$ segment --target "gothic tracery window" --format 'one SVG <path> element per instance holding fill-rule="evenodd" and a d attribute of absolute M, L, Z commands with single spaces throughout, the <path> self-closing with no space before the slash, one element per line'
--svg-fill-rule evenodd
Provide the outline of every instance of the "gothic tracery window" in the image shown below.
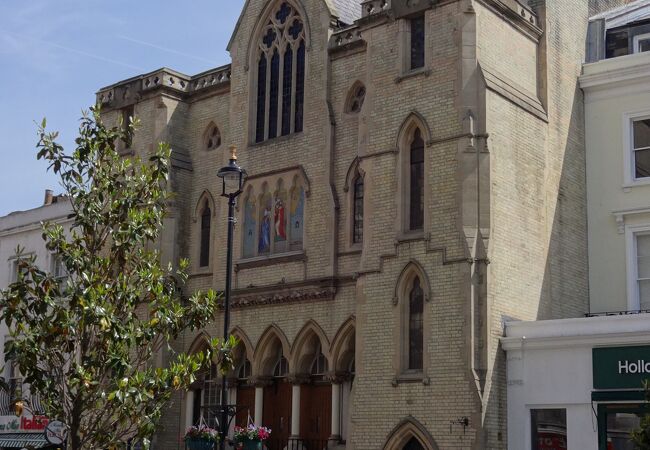
<path fill-rule="evenodd" d="M 211 221 L 211 211 L 209 206 L 206 202 L 201 215 L 200 242 L 200 255 L 199 259 L 201 267 L 205 267 L 209 266 L 210 250 Z"/>
<path fill-rule="evenodd" d="M 424 294 L 419 277 L 416 277 L 413 281 L 412 286 L 409 292 L 408 309 L 408 370 L 423 370 L 423 330 Z"/>
<path fill-rule="evenodd" d="M 424 448 L 417 438 L 413 437 L 412 437 L 403 448 L 403 450 L 424 450 Z"/>
<path fill-rule="evenodd" d="M 366 89 L 364 85 L 359 83 L 354 86 L 348 101 L 347 112 L 352 113 L 359 113 L 362 109 L 366 94 Z"/>
<path fill-rule="evenodd" d="M 364 181 L 361 175 L 358 173 L 354 181 L 353 192 L 353 243 L 361 243 L 363 240 L 364 202 Z"/>
<path fill-rule="evenodd" d="M 283 2 L 271 15 L 261 37 L 257 59 L 257 82 L 255 140 L 257 142 L 302 131 L 303 125 L 305 63 L 305 34 L 303 21 L 294 7 L 287 2 Z"/>
<path fill-rule="evenodd" d="M 212 150 L 218 148 L 221 144 L 221 134 L 219 129 L 216 125 L 212 124 L 208 127 L 206 132 L 205 139 L 205 150 Z"/>
<path fill-rule="evenodd" d="M 409 160 L 410 164 L 409 171 L 409 230 L 419 230 L 423 228 L 424 216 L 424 142 L 419 128 L 415 131 L 413 139 L 410 145 L 410 155 Z"/>

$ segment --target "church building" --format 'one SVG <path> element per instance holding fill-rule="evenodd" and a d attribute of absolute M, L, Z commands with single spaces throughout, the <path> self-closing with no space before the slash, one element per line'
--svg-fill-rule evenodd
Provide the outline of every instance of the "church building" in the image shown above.
<path fill-rule="evenodd" d="M 142 123 L 131 142 L 119 148 L 126 155 L 147 155 L 163 140 L 173 147 L 170 187 L 174 194 L 159 245 L 163 262 L 192 261 L 184 295 L 202 289 L 224 290 L 227 207 L 216 172 L 229 161 L 231 144 L 248 176 L 236 208 L 231 332 L 239 339 L 235 368 L 229 376 L 229 402 L 238 406 L 234 422 L 243 426 L 250 420 L 273 429 L 267 448 L 390 450 L 506 449 L 506 357 L 499 345 L 505 321 L 578 317 L 588 312 L 584 111 L 582 94 L 576 83 L 584 60 L 588 18 L 624 0 L 247 0 L 228 44 L 232 64 L 190 76 L 165 68 L 104 87 L 96 94 L 107 123 L 135 115 Z M 176 395 L 153 442 L 156 450 L 182 449 L 185 428 L 202 420 L 214 425 L 222 378 L 213 369 L 189 391 Z M 214 325 L 195 333 L 187 332 L 171 347 L 188 353 L 202 348 L 208 338 L 221 335 L 223 313 L 218 311 Z"/>

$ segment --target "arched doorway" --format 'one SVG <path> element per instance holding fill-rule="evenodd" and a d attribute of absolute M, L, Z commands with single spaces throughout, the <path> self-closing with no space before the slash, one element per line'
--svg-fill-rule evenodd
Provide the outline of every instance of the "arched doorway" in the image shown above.
<path fill-rule="evenodd" d="M 300 435 L 304 442 L 307 450 L 321 450 L 331 435 L 331 419 L 332 413 L 331 408 L 332 386 L 326 375 L 329 369 L 327 360 L 323 354 L 320 342 L 317 342 L 309 365 L 309 383 L 301 386 L 301 405 Z"/>
<path fill-rule="evenodd" d="M 246 427 L 248 423 L 253 421 L 255 401 L 255 388 L 250 382 L 252 370 L 250 361 L 245 356 L 237 368 L 236 377 L 237 382 L 236 411 L 235 424 L 242 427 Z"/>
<path fill-rule="evenodd" d="M 264 387 L 263 408 L 263 425 L 271 428 L 272 432 L 271 440 L 266 443 L 269 450 L 282 450 L 288 440 L 290 435 L 291 419 L 291 409 L 292 387 L 287 381 L 287 377 L 289 372 L 289 366 L 288 361 L 283 353 L 279 340 L 275 346 L 275 357 L 270 360 L 269 368 L 271 377 L 268 385 Z"/>

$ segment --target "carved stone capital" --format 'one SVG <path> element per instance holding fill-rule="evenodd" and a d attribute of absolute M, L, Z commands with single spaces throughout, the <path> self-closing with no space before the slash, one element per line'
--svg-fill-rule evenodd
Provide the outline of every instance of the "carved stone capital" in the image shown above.
<path fill-rule="evenodd" d="M 249 384 L 257 388 L 260 387 L 265 387 L 271 385 L 273 381 L 272 378 L 268 377 L 254 377 L 249 380 Z"/>
<path fill-rule="evenodd" d="M 310 378 L 308 374 L 290 374 L 287 378 L 287 380 L 290 384 L 295 385 L 307 384 L 311 382 Z"/>
<path fill-rule="evenodd" d="M 341 384 L 351 379 L 351 375 L 349 372 L 339 371 L 336 372 L 332 371 L 326 374 L 324 378 L 327 381 L 333 384 Z"/>

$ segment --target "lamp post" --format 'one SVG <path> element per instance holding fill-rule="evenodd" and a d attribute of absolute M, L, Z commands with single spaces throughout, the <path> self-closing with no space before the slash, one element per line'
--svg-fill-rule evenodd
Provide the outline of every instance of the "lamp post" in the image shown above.
<path fill-rule="evenodd" d="M 242 192 L 243 184 L 247 175 L 245 170 L 237 164 L 236 146 L 230 146 L 231 154 L 228 165 L 223 167 L 218 171 L 217 176 L 222 179 L 222 192 L 221 196 L 228 198 L 228 218 L 227 249 L 224 313 L 223 339 L 227 341 L 229 334 L 230 307 L 233 235 L 235 221 L 234 210 L 236 199 Z M 227 376 L 224 372 L 221 390 L 220 449 L 225 450 L 225 443 L 228 432 L 229 418 L 229 406 L 227 400 Z"/>

